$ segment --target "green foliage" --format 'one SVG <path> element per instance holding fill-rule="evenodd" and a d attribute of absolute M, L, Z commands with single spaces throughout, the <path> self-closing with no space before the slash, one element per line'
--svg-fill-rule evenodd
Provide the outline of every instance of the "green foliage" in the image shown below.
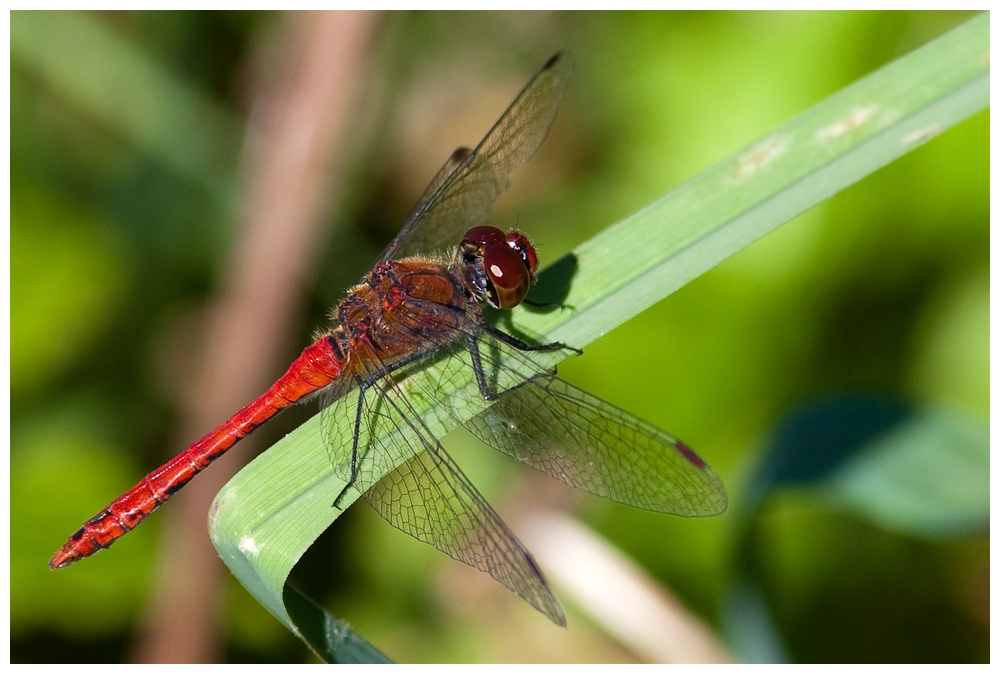
<path fill-rule="evenodd" d="M 988 105 L 987 18 L 983 16 L 843 90 L 758 142 L 585 243 L 543 273 L 539 285 L 570 288 L 563 301 L 571 310 L 543 313 L 515 310 L 514 325 L 543 340 L 584 346 L 799 213 L 811 207 Z M 341 513 L 329 506 L 345 486 L 344 470 L 351 447 L 335 447 L 333 463 L 318 428 L 318 416 L 281 442 L 237 476 L 216 498 L 210 530 L 222 557 L 255 596 L 293 630 L 297 629 L 282 606 L 283 586 L 290 570 L 314 539 Z M 904 484 L 889 491 L 884 462 L 916 462 L 950 431 L 939 423 L 918 431 L 917 445 L 906 435 L 880 451 L 875 465 L 845 467 L 837 493 L 869 512 L 894 503 L 897 516 L 913 520 L 917 511 L 903 509 L 900 499 L 910 504 L 917 495 L 904 493 Z M 417 410 L 437 421 L 432 409 L 451 398 L 458 386 L 475 386 L 470 365 L 459 359 L 435 365 L 427 375 L 443 382 L 441 401 L 419 400 Z M 323 413 L 323 417 L 338 424 L 338 437 L 349 439 L 355 401 L 350 395 Z M 988 496 L 970 504 L 977 518 L 988 510 Z M 408 457 L 402 448 L 383 468 L 387 471 Z M 429 424 L 437 436 L 448 431 L 453 425 Z M 864 480 L 879 480 L 883 489 L 865 488 Z M 480 408 L 465 412 L 470 419 Z M 538 360 L 554 362 L 555 355 Z"/>
<path fill-rule="evenodd" d="M 157 516 L 109 551 L 59 574 L 44 563 L 69 532 L 179 447 L 173 412 L 187 355 L 198 342 L 198 309 L 219 278 L 232 224 L 237 144 L 245 120 L 247 72 L 283 17 L 278 13 L 11 13 L 11 659 L 15 661 L 121 661 L 153 581 Z M 713 625 L 729 614 L 739 518 L 747 517 L 749 482 L 773 428 L 801 403 L 833 394 L 877 392 L 930 412 L 986 423 L 989 407 L 989 112 L 982 112 L 799 216 L 588 345 L 585 356 L 562 362 L 560 375 L 684 438 L 713 464 L 731 491 L 730 516 L 700 522 L 663 517 L 584 497 L 575 514 L 641 564 Z M 454 144 L 473 142 L 547 53 L 566 47 L 578 58 L 571 92 L 552 137 L 495 211 L 495 222 L 530 232 L 546 265 L 624 217 L 853 82 L 970 19 L 969 13 L 887 12 L 430 14 L 384 14 L 356 140 L 325 263 L 288 342 L 304 344 L 327 310 L 366 267 Z M 745 590 L 776 631 L 755 636 L 775 657 L 803 661 L 985 661 L 988 657 L 988 531 L 944 540 L 874 519 L 873 489 L 847 509 L 822 489 L 777 490 L 761 502 L 753 546 L 758 584 Z M 553 628 L 508 593 L 478 595 L 443 555 L 396 532 L 364 509 L 352 508 L 309 550 L 292 575 L 298 585 L 399 661 L 618 661 L 632 657 L 567 603 L 572 629 Z M 627 271 L 641 290 L 660 247 L 706 226 L 688 211 L 672 212 L 670 192 L 633 261 L 604 259 L 592 249 L 570 287 L 584 298 L 603 293 L 587 270 Z M 225 609 L 229 660 L 286 661 L 310 656 L 244 594 Z M 482 492 L 506 516 L 505 493 L 525 502 L 524 477 L 499 455 L 454 432 L 444 442 Z M 608 329 L 659 297 L 647 288 L 636 303 L 623 283 L 624 301 L 607 311 L 577 309 Z M 575 314 L 518 314 L 513 323 L 541 334 Z M 833 139 L 813 155 L 781 155 L 811 176 L 809 163 L 844 150 Z M 864 123 L 840 139 L 850 151 L 883 138 Z M 299 421 L 291 416 L 257 431 L 272 443 Z M 674 288 L 698 275 L 698 265 L 672 265 Z M 741 658 L 754 659 L 726 623 L 726 639 Z M 938 86 L 944 63 L 934 62 L 919 76 Z M 304 541 L 323 526 L 293 522 Z M 703 208 L 727 206 L 709 189 Z M 928 508 L 915 523 L 929 523 L 942 512 Z M 271 611 L 284 611 L 279 581 Z"/>
<path fill-rule="evenodd" d="M 828 496 L 837 507 L 856 511 L 886 529 L 902 531 L 920 537 L 942 537 L 962 535 L 988 528 L 989 498 L 989 446 L 988 429 L 976 421 L 934 410 L 914 416 L 888 436 L 880 439 L 863 455 L 846 463 L 830 481 Z"/>
<path fill-rule="evenodd" d="M 43 193 L 34 186 L 15 180 L 11 186 L 11 220 L 19 225 L 11 230 L 11 389 L 22 394 L 41 389 L 70 365 L 79 347 L 93 342 L 108 324 L 113 305 L 120 300 L 121 290 L 129 273 L 127 259 L 120 243 L 89 213 L 74 208 L 54 195 Z"/>
<path fill-rule="evenodd" d="M 130 43 L 85 15 L 71 12 L 44 13 L 22 12 L 16 15 L 11 50 L 42 73 L 51 87 L 70 96 L 89 113 L 111 126 L 138 149 L 156 158 L 178 174 L 213 192 L 222 206 L 228 198 L 228 186 L 220 184 L 219 175 L 229 174 L 238 138 L 238 128 L 230 113 L 213 100 L 195 89 Z"/>
<path fill-rule="evenodd" d="M 70 497 L 52 500 L 50 495 L 64 493 L 67 485 L 81 482 L 88 485 L 91 496 L 84 495 L 85 507 L 95 512 L 103 506 L 101 494 L 121 491 L 131 486 L 137 466 L 122 460 L 121 453 L 107 427 L 106 418 L 91 402 L 60 411 L 32 424 L 21 424 L 11 442 L 17 449 L 11 460 L 11 520 L 32 525 L 11 528 L 10 574 L 19 581 L 11 587 L 10 608 L 13 638 L 22 637 L 31 630 L 46 629 L 62 630 L 91 638 L 128 627 L 136 618 L 139 607 L 135 599 L 144 588 L 147 573 L 143 567 L 153 563 L 152 531 L 138 534 L 133 546 L 76 573 L 53 577 L 44 562 L 51 554 L 51 535 L 79 510 Z M 37 502 L 47 494 L 51 498 L 47 508 L 36 508 Z M 109 575 L 115 578 L 114 584 L 105 581 Z M 86 615 L 88 620 L 80 621 L 79 615 Z"/>

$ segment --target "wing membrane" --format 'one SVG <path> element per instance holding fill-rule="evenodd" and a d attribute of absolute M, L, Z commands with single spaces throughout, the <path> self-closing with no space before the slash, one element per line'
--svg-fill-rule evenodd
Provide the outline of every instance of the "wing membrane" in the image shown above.
<path fill-rule="evenodd" d="M 548 134 L 563 98 L 573 65 L 571 55 L 560 51 L 550 59 L 525 87 L 476 148 L 470 152 L 465 147 L 455 151 L 435 178 L 410 217 L 383 254 L 379 262 L 434 251 L 457 245 L 465 231 L 472 227 L 486 223 L 493 203 L 507 187 L 514 171 L 534 155 Z"/>
<path fill-rule="evenodd" d="M 527 551 L 439 445 L 433 449 L 416 455 L 390 472 L 363 495 L 379 514 L 394 526 L 456 559 L 487 573 L 559 625 L 565 626 L 566 620 L 561 606 L 547 585 L 535 561 Z"/>
<path fill-rule="evenodd" d="M 727 506 L 727 496 L 719 478 L 689 447 L 657 427 L 586 392 L 549 373 L 544 373 L 502 395 L 496 403 L 464 425 L 486 443 L 574 487 L 643 509 L 684 516 L 708 516 L 723 512 Z"/>
<path fill-rule="evenodd" d="M 442 399 L 431 380 L 421 379 L 422 395 L 439 399 L 439 409 L 465 425 L 470 431 L 486 443 L 574 487 L 642 509 L 683 516 L 709 516 L 725 511 L 728 497 L 719 478 L 693 450 L 667 432 L 564 381 L 532 360 L 529 354 L 498 341 L 467 319 L 462 325 L 461 339 L 438 346 L 438 354 L 462 353 L 469 337 L 477 341 L 483 377 L 490 393 L 499 399 L 472 420 L 463 420 L 459 412 L 475 399 L 480 403 L 482 395 L 477 387 L 458 388 Z"/>
<path fill-rule="evenodd" d="M 363 461 L 359 464 L 357 485 L 370 505 L 390 524 L 458 560 L 486 572 L 559 625 L 565 625 L 565 616 L 559 603 L 549 588 L 533 558 L 434 437 L 413 408 L 402 389 L 390 376 L 371 386 L 365 400 L 363 425 L 368 426 L 363 434 L 370 446 L 361 450 Z M 384 472 L 377 466 L 401 451 L 410 456 L 372 485 L 371 475 Z"/>

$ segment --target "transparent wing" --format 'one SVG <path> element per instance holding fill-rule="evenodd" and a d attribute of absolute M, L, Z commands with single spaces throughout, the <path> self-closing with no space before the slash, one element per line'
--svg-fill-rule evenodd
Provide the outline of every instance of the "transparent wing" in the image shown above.
<path fill-rule="evenodd" d="M 489 391 L 499 397 L 493 405 L 463 425 L 484 442 L 576 488 L 642 509 L 683 516 L 709 516 L 725 511 L 728 501 L 724 486 L 711 468 L 687 445 L 661 429 L 562 380 L 532 360 L 529 354 L 505 345 L 466 320 L 465 343 L 456 341 L 441 348 L 441 353 L 463 351 L 470 336 L 477 340 L 483 378 Z M 442 411 L 461 421 L 459 413 L 473 397 L 481 398 L 481 392 L 475 387 L 452 391 L 440 404 Z M 431 396 L 435 393 L 428 389 L 421 394 Z"/>
<path fill-rule="evenodd" d="M 566 619 L 562 608 L 545 581 L 540 570 L 532 557 L 439 445 L 435 443 L 434 449 L 419 453 L 390 472 L 363 495 L 379 514 L 392 525 L 454 558 L 489 574 L 557 624 L 565 627 Z"/>
<path fill-rule="evenodd" d="M 445 183 L 468 159 L 473 152 L 470 148 L 463 146 L 454 150 L 445 163 L 428 185 L 418 200 L 417 205 L 406 224 L 412 222 L 415 215 L 420 211 L 422 206 L 430 201 Z M 392 243 L 396 242 L 406 225 L 404 224 Z"/>
<path fill-rule="evenodd" d="M 486 443 L 574 487 L 623 503 L 647 510 L 684 516 L 705 516 L 719 514 L 727 508 L 727 496 L 721 481 L 699 456 L 679 440 L 653 425 L 582 390 L 549 373 L 540 373 L 529 381 L 503 394 L 495 404 L 464 425 Z"/>
<path fill-rule="evenodd" d="M 537 151 L 548 134 L 564 96 L 573 65 L 571 55 L 565 51 L 554 54 L 525 87 L 475 149 L 458 148 L 431 183 L 412 214 L 378 261 L 404 257 L 443 249 L 459 244 L 462 236 L 469 228 L 487 223 L 492 203 L 507 188 L 514 170 L 529 160 Z"/>
<path fill-rule="evenodd" d="M 384 377 L 385 367 L 373 359 L 364 359 L 373 364 L 365 377 L 375 382 L 365 393 L 362 408 L 362 427 L 357 486 L 374 509 L 392 525 L 454 558 L 486 572 L 558 624 L 565 625 L 565 616 L 559 603 L 547 585 L 535 561 L 433 436 L 411 405 L 400 385 L 390 376 Z M 382 474 L 393 456 L 399 455 L 410 457 L 375 482 L 372 476 Z"/>

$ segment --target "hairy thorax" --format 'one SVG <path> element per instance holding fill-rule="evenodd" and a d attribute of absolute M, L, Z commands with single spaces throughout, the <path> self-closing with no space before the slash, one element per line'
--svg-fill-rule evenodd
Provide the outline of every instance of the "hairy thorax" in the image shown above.
<path fill-rule="evenodd" d="M 385 362 L 454 340 L 466 318 L 469 302 L 462 277 L 456 266 L 433 258 L 414 257 L 380 264 L 366 275 L 360 284 L 352 288 L 335 312 L 337 326 L 328 334 L 335 338 L 356 371 L 364 368 L 361 361 L 376 359 Z"/>

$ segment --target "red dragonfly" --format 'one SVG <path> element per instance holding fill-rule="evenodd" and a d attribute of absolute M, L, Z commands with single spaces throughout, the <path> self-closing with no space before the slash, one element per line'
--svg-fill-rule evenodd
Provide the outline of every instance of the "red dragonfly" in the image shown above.
<path fill-rule="evenodd" d="M 318 336 L 265 393 L 86 522 L 52 558 L 50 568 L 61 568 L 107 547 L 141 522 L 197 474 L 246 435 L 285 408 L 321 390 L 332 401 L 357 392 L 352 438 L 327 437 L 330 448 L 351 446 L 350 459 L 341 467 L 347 483 L 333 504 L 338 507 L 349 489 L 357 489 L 390 524 L 493 576 L 555 622 L 565 626 L 565 615 L 532 557 L 455 464 L 413 408 L 410 395 L 441 396 L 409 375 L 448 354 L 466 351 L 478 386 L 471 394 L 494 403 L 464 425 L 486 443 L 570 485 L 639 508 L 685 516 L 720 514 L 728 506 L 725 490 L 715 473 L 687 445 L 656 427 L 565 382 L 531 359 L 530 352 L 571 349 L 560 343 L 529 344 L 484 320 L 483 304 L 503 310 L 522 303 L 536 277 L 537 255 L 527 236 L 514 230 L 507 233 L 486 225 L 492 203 L 507 186 L 514 170 L 533 156 L 549 132 L 563 98 L 573 64 L 568 52 L 552 55 L 475 149 L 458 148 L 431 182 L 409 219 L 372 269 L 335 309 L 336 326 Z M 384 444 L 386 424 L 398 430 L 408 459 L 379 478 L 388 449 Z M 458 416 L 462 392 L 443 402 L 446 413 Z"/>

